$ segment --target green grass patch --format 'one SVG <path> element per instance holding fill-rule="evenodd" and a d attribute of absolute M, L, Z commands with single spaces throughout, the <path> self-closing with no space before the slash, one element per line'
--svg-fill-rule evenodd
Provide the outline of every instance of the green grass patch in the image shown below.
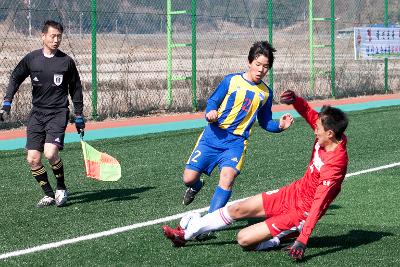
<path fill-rule="evenodd" d="M 218 180 L 217 169 L 211 177 L 205 177 L 206 185 L 189 207 L 182 206 L 181 199 L 185 188 L 181 180 L 184 165 L 202 129 L 189 130 L 88 142 L 93 146 L 117 158 L 122 165 L 122 178 L 117 182 L 98 182 L 85 178 L 80 144 L 68 144 L 62 154 L 66 172 L 66 183 L 70 192 L 70 200 L 67 206 L 62 208 L 50 207 L 42 209 L 35 208 L 37 201 L 42 197 L 42 193 L 29 171 L 23 150 L 1 152 L 0 198 L 2 205 L 2 217 L 0 227 L 0 254 L 108 230 L 114 228 L 148 221 L 207 206 Z M 397 204 L 399 200 L 399 167 L 350 177 L 344 184 L 341 194 L 318 224 L 310 240 L 303 265 L 348 266 L 394 266 L 400 263 L 397 256 L 399 219 Z M 0 260 L 0 265 L 15 265 L 42 266 L 54 264 L 61 266 L 174 266 L 190 265 L 229 266 L 294 265 L 282 251 L 260 252 L 243 252 L 235 242 L 236 232 L 248 223 L 243 220 L 227 230 L 217 233 L 217 238 L 197 243 L 193 242 L 180 249 L 173 248 L 161 233 L 160 224 L 140 228 L 114 235 L 68 245 L 53 249 Z M 292 128 L 281 134 L 266 133 L 257 126 L 251 138 L 244 169 L 235 184 L 232 200 L 250 196 L 262 191 L 275 189 L 302 176 L 310 158 L 314 136 L 308 125 L 302 119 L 298 119 Z M 348 148 L 350 158 L 349 173 L 381 166 L 400 161 L 400 143 L 398 138 L 400 130 L 400 107 L 396 106 L 349 113 Z M 50 170 L 50 181 L 55 185 L 55 180 Z"/>

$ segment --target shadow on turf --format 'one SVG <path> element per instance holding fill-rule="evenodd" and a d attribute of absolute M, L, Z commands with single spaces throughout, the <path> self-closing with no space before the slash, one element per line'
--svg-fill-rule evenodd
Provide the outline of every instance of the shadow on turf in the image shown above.
<path fill-rule="evenodd" d="M 328 209 L 329 210 L 334 210 L 342 208 L 342 206 L 334 204 L 331 204 Z"/>
<path fill-rule="evenodd" d="M 244 220 L 248 222 L 246 226 L 240 225 L 234 226 L 218 231 L 211 235 L 196 241 L 197 242 L 189 243 L 185 246 L 197 246 L 204 245 L 213 246 L 217 246 L 231 244 L 237 244 L 236 237 L 237 232 L 245 227 L 246 227 L 256 222 L 261 221 L 257 219 L 251 219 L 247 220 Z M 205 241 L 211 241 L 218 238 L 218 233 L 225 231 L 232 231 L 236 232 L 234 239 L 232 240 L 227 241 L 207 242 Z"/>
<path fill-rule="evenodd" d="M 209 241 L 218 237 L 214 237 L 203 241 L 199 241 L 187 243 L 185 246 L 187 247 L 194 246 L 200 246 L 204 245 L 211 246 L 221 246 L 229 244 L 237 244 L 237 242 L 236 240 L 228 241 L 221 241 L 209 243 L 204 241 Z"/>
<path fill-rule="evenodd" d="M 312 237 L 308 246 L 308 248 L 328 248 L 328 249 L 312 255 L 307 255 L 307 251 L 303 261 L 307 261 L 313 258 L 329 254 L 348 249 L 352 249 L 357 247 L 378 241 L 384 237 L 388 236 L 392 236 L 395 234 L 388 232 L 382 232 L 362 230 L 350 230 L 347 234 L 335 236 Z M 200 246 L 204 245 L 209 246 L 218 246 L 230 244 L 237 244 L 237 241 L 235 240 L 212 242 L 203 242 L 203 241 L 197 242 L 189 243 L 185 246 Z M 271 250 L 273 251 L 283 251 L 285 247 L 291 244 L 296 239 L 290 239 L 283 243 L 277 248 Z M 244 228 L 242 226 L 225 229 L 222 231 L 230 231 Z M 218 238 L 216 236 L 212 236 L 204 241 L 208 241 Z"/>
<path fill-rule="evenodd" d="M 310 248 L 328 248 L 330 249 L 311 255 L 306 255 L 304 259 L 306 261 L 314 257 L 317 257 L 332 253 L 335 253 L 342 250 L 355 248 L 364 245 L 378 241 L 384 237 L 388 236 L 392 236 L 395 234 L 388 232 L 382 232 L 362 230 L 350 230 L 347 234 L 335 236 L 312 237 L 308 246 Z"/>
<path fill-rule="evenodd" d="M 103 200 L 114 201 L 123 201 L 136 199 L 140 198 L 136 194 L 142 193 L 155 188 L 156 187 L 139 187 L 141 188 L 127 189 L 110 189 L 94 191 L 89 191 L 75 192 L 70 194 L 69 199 L 68 205 L 72 205 L 78 203 L 84 203 Z"/>

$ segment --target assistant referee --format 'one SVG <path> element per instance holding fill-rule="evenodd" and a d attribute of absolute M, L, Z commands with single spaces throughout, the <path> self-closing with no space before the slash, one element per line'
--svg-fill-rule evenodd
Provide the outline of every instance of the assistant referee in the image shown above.
<path fill-rule="evenodd" d="M 69 198 L 65 183 L 63 163 L 58 152 L 63 149 L 65 133 L 69 116 L 69 106 L 68 95 L 70 95 L 74 106 L 75 118 L 75 123 L 78 133 L 83 134 L 85 126 L 83 115 L 83 97 L 81 81 L 74 60 L 58 49 L 61 43 L 63 31 L 63 26 L 57 22 L 49 20 L 44 23 L 41 35 L 43 43 L 43 47 L 27 54 L 18 64 L 11 75 L 2 106 L 0 116 L 10 113 L 13 98 L 23 81 L 30 75 L 32 86 L 32 109 L 28 118 L 26 151 L 27 149 L 27 161 L 31 169 L 32 174 L 44 192 L 44 197 L 37 203 L 36 207 L 42 207 L 54 205 L 59 206 L 64 206 Z M 49 182 L 47 172 L 41 161 L 42 152 L 49 162 L 57 181 L 55 193 Z"/>

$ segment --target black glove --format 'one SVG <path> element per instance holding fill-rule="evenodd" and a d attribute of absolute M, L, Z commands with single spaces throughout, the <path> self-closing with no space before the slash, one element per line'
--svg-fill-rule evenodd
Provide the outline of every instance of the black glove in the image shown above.
<path fill-rule="evenodd" d="M 82 134 L 83 137 L 84 133 L 85 123 L 83 116 L 78 115 L 76 116 L 75 117 L 75 124 L 78 134 Z"/>
<path fill-rule="evenodd" d="M 295 92 L 291 90 L 287 90 L 283 92 L 280 97 L 280 102 L 284 104 L 293 104 L 295 102 L 296 96 Z"/>
<path fill-rule="evenodd" d="M 11 102 L 9 101 L 3 101 L 3 103 L 2 107 L 0 111 L 0 121 L 4 121 L 3 114 L 4 116 L 4 113 L 8 115 L 10 115 L 11 107 Z"/>
<path fill-rule="evenodd" d="M 289 246 L 285 249 L 290 257 L 294 260 L 297 261 L 299 261 L 303 259 L 306 247 L 307 246 L 303 243 L 299 241 L 295 241 L 292 245 Z"/>

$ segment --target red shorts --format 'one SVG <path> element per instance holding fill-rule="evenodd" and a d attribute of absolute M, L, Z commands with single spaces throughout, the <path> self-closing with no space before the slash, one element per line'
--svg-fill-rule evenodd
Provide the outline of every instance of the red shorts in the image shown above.
<path fill-rule="evenodd" d="M 266 219 L 265 221 L 269 229 L 272 236 L 277 236 L 281 231 L 289 230 L 294 227 L 298 227 L 303 219 L 304 221 L 306 216 L 299 216 L 300 213 L 296 210 L 296 195 L 294 191 L 292 191 L 290 187 L 285 186 L 277 190 L 262 193 L 263 203 Z"/>

